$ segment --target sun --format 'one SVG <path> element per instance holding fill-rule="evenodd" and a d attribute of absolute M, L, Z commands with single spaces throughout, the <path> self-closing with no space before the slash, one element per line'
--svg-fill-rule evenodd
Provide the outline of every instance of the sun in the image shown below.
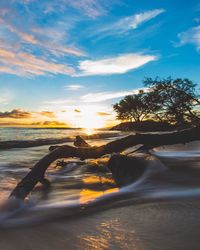
<path fill-rule="evenodd" d="M 57 116 L 59 120 L 60 121 L 68 123 L 72 127 L 85 129 L 86 133 L 92 133 L 92 130 L 103 128 L 105 128 L 107 124 L 107 117 L 100 114 L 103 114 L 103 112 L 99 112 L 99 110 L 102 111 L 102 109 L 105 113 L 105 108 L 104 106 L 96 105 L 83 105 L 77 106 L 73 105 L 67 112 L 62 112 L 58 111 Z"/>
<path fill-rule="evenodd" d="M 104 127 L 105 123 L 104 119 L 103 118 L 99 116 L 94 113 L 95 114 L 89 113 L 88 114 L 84 114 L 80 120 L 80 126 L 81 128 L 90 129 L 98 129 Z"/>
<path fill-rule="evenodd" d="M 93 129 L 98 129 L 104 127 L 106 122 L 104 117 L 101 116 L 97 114 L 97 107 L 93 106 L 86 106 L 88 107 L 83 107 L 81 112 L 81 116 L 79 122 L 80 127 L 86 129 L 90 130 Z"/>

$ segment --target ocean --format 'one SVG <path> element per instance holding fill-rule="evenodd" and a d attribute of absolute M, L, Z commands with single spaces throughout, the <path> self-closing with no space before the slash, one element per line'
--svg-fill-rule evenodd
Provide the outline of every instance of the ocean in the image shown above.
<path fill-rule="evenodd" d="M 130 206 L 137 213 L 142 216 L 139 207 L 146 213 L 156 214 L 160 217 L 163 213 L 159 208 L 160 202 L 180 206 L 186 207 L 186 216 L 184 209 L 183 217 L 187 216 L 187 211 L 191 210 L 191 201 L 200 199 L 200 142 L 196 141 L 183 145 L 176 145 L 156 148 L 150 152 L 152 159 L 141 177 L 136 181 L 127 186 L 119 188 L 113 180 L 112 176 L 107 167 L 110 154 L 97 159 L 89 159 L 84 161 L 76 158 L 63 159 L 66 163 L 62 166 L 54 162 L 47 170 L 46 175 L 51 184 L 50 188 L 46 190 L 39 184 L 23 204 L 7 204 L 8 197 L 19 181 L 29 172 L 31 167 L 45 155 L 49 152 L 49 146 L 55 143 L 61 145 L 66 144 L 72 146 L 75 136 L 80 135 L 87 139 L 87 142 L 93 146 L 99 146 L 126 136 L 127 132 L 99 130 L 90 132 L 77 129 L 50 129 L 16 128 L 0 128 L 0 198 L 1 202 L 0 225 L 0 230 L 6 230 L 7 234 L 1 234 L 9 240 L 9 234 L 15 239 L 19 233 L 23 250 L 32 242 L 34 247 L 29 249 L 36 249 L 36 242 L 30 237 L 35 233 L 37 228 L 44 227 L 47 231 L 43 237 L 52 237 L 59 242 L 60 249 L 160 249 L 162 248 L 154 248 L 156 243 L 149 245 L 147 241 L 142 248 L 137 247 L 138 240 L 134 240 L 135 248 L 130 248 L 133 244 L 133 238 L 126 235 L 131 233 L 137 220 L 130 210 Z M 95 218 L 99 224 L 99 214 L 104 213 L 106 217 L 112 212 L 108 211 L 115 211 L 109 225 L 101 223 L 101 234 L 107 239 L 100 244 L 96 232 L 90 233 L 90 237 L 86 235 L 83 242 L 73 238 L 76 232 L 82 238 L 80 229 L 84 230 L 83 226 L 79 228 L 78 221 L 82 221 L 85 226 L 86 231 L 94 228 Z M 119 226 L 119 220 L 124 218 L 123 211 L 127 211 L 135 219 L 135 223 L 128 223 L 128 229 Z M 62 235 L 53 235 L 47 229 L 50 222 L 50 229 L 54 224 L 62 231 Z M 108 234 L 112 234 L 111 231 L 116 231 L 118 244 L 114 242 L 108 244 Z M 14 249 L 9 242 L 5 242 L 0 236 L 0 249 Z M 169 220 L 174 220 L 174 210 L 170 208 L 168 212 Z M 68 242 L 69 248 L 65 248 L 59 240 Z M 28 240 L 22 237 L 26 232 L 27 227 L 29 231 Z M 53 243 L 42 249 L 55 249 Z M 127 154 L 137 148 L 133 147 L 122 153 Z M 200 220 L 195 209 L 196 221 Z M 46 244 L 38 238 L 38 244 Z M 67 237 L 63 239 L 63 229 Z M 152 213 L 152 204 L 156 205 Z M 81 248 L 81 244 L 85 244 L 85 248 Z M 69 241 L 70 236 L 75 242 Z M 159 223 L 154 217 L 154 222 Z M 91 220 L 92 226 L 88 227 Z M 136 237 L 142 238 L 142 234 Z"/>

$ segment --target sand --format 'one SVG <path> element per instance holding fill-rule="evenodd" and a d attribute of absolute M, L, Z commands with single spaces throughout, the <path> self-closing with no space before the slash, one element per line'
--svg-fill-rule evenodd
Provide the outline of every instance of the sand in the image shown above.
<path fill-rule="evenodd" d="M 200 250 L 200 203 L 198 200 L 188 200 L 158 203 L 146 204 L 134 206 L 132 205 L 124 207 L 112 209 L 96 213 L 76 219 L 60 221 L 37 226 L 24 228 L 6 229 L 0 231 L 0 249 L 5 250 L 14 250 L 18 249 L 22 250 L 33 249 L 41 250 L 70 249 L 84 249 L 88 250 L 97 249 L 108 249 L 155 250 Z"/>

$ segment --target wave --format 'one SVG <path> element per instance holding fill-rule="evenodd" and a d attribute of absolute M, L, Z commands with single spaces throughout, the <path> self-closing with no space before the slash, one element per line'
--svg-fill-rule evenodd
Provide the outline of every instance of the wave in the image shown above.
<path fill-rule="evenodd" d="M 73 142 L 75 141 L 75 137 L 68 137 L 66 138 L 47 138 L 43 139 L 25 140 L 14 140 L 4 141 L 0 141 L 0 150 L 4 150 L 16 148 L 25 148 L 41 146 L 48 145 L 59 144 Z M 99 134 L 87 135 L 81 135 L 82 138 L 89 140 L 105 139 L 112 138 L 120 136 L 120 133 L 97 133 Z"/>
<path fill-rule="evenodd" d="M 18 140 L 10 141 L 1 141 L 0 144 L 0 150 L 3 150 L 15 148 L 23 148 L 34 147 L 46 145 L 59 144 L 61 143 L 72 142 L 74 141 L 74 139 L 66 138 L 61 138 L 59 139 L 45 139 L 27 140 L 22 141 L 24 140 L 16 141 Z"/>
<path fill-rule="evenodd" d="M 53 171 L 50 175 L 52 185 L 55 189 L 54 191 L 50 190 L 50 194 L 47 194 L 46 198 L 37 195 L 30 198 L 30 200 L 24 203 L 18 200 L 14 199 L 9 200 L 1 209 L 0 226 L 2 228 L 29 226 L 64 219 L 70 220 L 81 216 L 86 215 L 107 209 L 130 205 L 136 205 L 148 203 L 175 201 L 184 199 L 200 197 L 199 172 L 171 171 L 159 159 L 150 161 L 143 173 L 136 181 L 124 187 L 120 188 L 116 187 L 113 183 L 109 181 L 109 173 L 104 174 L 99 170 L 97 173 L 93 165 L 91 169 L 92 162 L 83 163 L 77 162 L 71 162 L 62 169 L 57 171 Z M 77 196 L 75 190 L 79 191 Z M 70 189 L 74 191 L 71 194 Z M 101 164 L 98 161 L 98 166 Z"/>

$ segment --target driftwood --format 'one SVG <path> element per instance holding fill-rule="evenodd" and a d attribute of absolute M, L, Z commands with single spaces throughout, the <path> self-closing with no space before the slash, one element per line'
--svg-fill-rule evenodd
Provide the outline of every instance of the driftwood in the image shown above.
<path fill-rule="evenodd" d="M 130 135 L 121 139 L 114 141 L 108 143 L 102 146 L 96 147 L 75 147 L 66 145 L 60 146 L 51 147 L 51 152 L 42 158 L 31 170 L 24 178 L 20 181 L 12 192 L 10 196 L 21 199 L 25 199 L 26 197 L 32 190 L 38 182 L 45 183 L 49 183 L 45 178 L 45 172 L 50 164 L 56 160 L 61 158 L 76 157 L 81 159 L 85 159 L 98 158 L 104 155 L 113 153 L 117 153 L 121 152 L 126 149 L 136 145 L 143 145 L 143 149 L 150 149 L 156 147 L 165 145 L 169 145 L 181 143 L 186 143 L 191 141 L 200 140 L 200 126 L 177 132 L 168 133 L 162 134 L 140 134 Z"/>
<path fill-rule="evenodd" d="M 90 147 L 91 147 L 82 137 L 78 136 L 76 136 L 76 139 L 74 143 L 74 146 L 79 147 L 87 147 L 85 148 Z"/>
<path fill-rule="evenodd" d="M 149 155 L 148 153 L 140 153 L 139 155 L 134 154 L 134 156 L 130 156 L 118 154 L 113 155 L 110 159 L 108 163 L 108 169 L 112 172 L 112 176 L 117 186 L 122 187 L 128 185 L 132 183 L 141 177 L 145 171 L 148 165 L 148 161 Z"/>

